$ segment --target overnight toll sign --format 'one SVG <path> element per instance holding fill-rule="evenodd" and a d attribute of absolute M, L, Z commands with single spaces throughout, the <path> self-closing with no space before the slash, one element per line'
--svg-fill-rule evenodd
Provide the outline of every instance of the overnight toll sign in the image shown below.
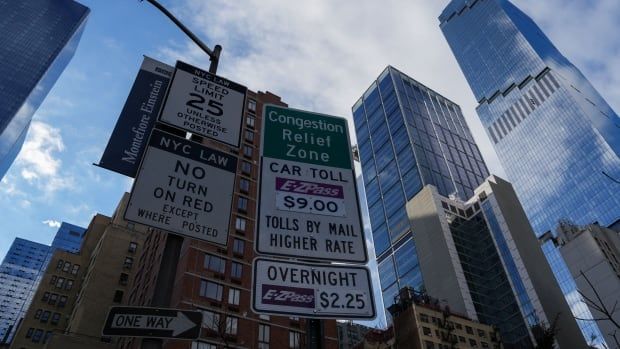
<path fill-rule="evenodd" d="M 364 263 L 368 260 L 360 216 L 356 184 L 353 167 L 346 120 L 342 118 L 267 105 L 263 115 L 263 129 L 260 190 L 256 251 L 261 254 L 330 261 Z"/>
<path fill-rule="evenodd" d="M 247 87 L 179 61 L 176 65 L 175 70 L 160 117 L 160 121 L 180 128 L 188 132 L 203 136 L 234 146 L 239 147 L 244 104 Z"/>
<path fill-rule="evenodd" d="M 263 258 L 255 258 L 253 265 L 253 282 L 252 305 L 254 311 L 261 314 L 292 315 L 313 318 L 364 319 L 375 319 L 375 308 L 369 272 L 366 267 L 358 266 L 331 265 L 272 260 Z"/>
<path fill-rule="evenodd" d="M 237 158 L 183 138 L 166 133 L 156 129 L 151 135 L 145 155 L 134 184 L 125 214 L 127 220 L 195 238 L 223 245 L 227 243 L 228 232 L 237 163 Z"/>

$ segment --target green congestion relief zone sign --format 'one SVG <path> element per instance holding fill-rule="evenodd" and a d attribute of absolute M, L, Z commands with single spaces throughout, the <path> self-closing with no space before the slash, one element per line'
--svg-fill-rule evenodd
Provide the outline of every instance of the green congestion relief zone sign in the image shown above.
<path fill-rule="evenodd" d="M 255 247 L 256 253 L 312 260 L 366 263 L 368 259 L 359 205 L 346 118 L 342 118 L 271 105 L 265 105 L 263 112 L 260 183 L 258 206 L 258 220 Z"/>
<path fill-rule="evenodd" d="M 271 105 L 266 105 L 263 116 L 264 123 L 263 134 L 263 156 L 268 157 L 301 162 L 318 165 L 329 166 L 345 169 L 352 169 L 351 153 L 346 119 Z"/>

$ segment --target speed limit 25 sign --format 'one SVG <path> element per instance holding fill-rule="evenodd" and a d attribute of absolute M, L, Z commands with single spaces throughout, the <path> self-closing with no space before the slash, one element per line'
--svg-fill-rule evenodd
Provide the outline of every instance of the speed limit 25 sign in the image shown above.
<path fill-rule="evenodd" d="M 188 64 L 178 61 L 176 65 L 174 74 L 159 118 L 161 122 L 180 128 L 186 131 L 225 143 L 235 147 L 239 147 L 242 120 L 244 107 L 245 97 L 247 91 L 246 87 Z"/>

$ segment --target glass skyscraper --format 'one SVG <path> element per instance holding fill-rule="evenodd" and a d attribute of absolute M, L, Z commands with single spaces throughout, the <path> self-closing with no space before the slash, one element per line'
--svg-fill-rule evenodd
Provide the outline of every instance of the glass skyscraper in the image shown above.
<path fill-rule="evenodd" d="M 22 319 L 26 312 L 40 280 L 40 276 L 45 268 L 50 250 L 50 246 L 26 240 L 20 238 L 16 238 L 0 266 L 0 344 L 5 343 L 9 343 L 19 324 L 20 319 Z"/>
<path fill-rule="evenodd" d="M 21 149 L 34 113 L 73 56 L 84 28 L 85 22 L 89 12 L 88 8 L 72 0 L 0 0 L 0 179 L 4 176 Z"/>
<path fill-rule="evenodd" d="M 83 240 L 86 232 L 86 229 L 63 221 L 56 234 L 51 246 L 53 249 L 57 248 L 68 252 L 75 253 L 79 253 L 81 246 Z"/>
<path fill-rule="evenodd" d="M 537 236 L 554 231 L 560 219 L 569 219 L 578 224 L 597 223 L 608 226 L 620 218 L 620 186 L 613 180 L 620 177 L 620 118 L 578 69 L 564 57 L 531 19 L 507 0 L 452 0 L 439 17 L 441 28 L 478 102 L 477 112 L 492 142 L 509 179 L 513 184 Z M 543 248 L 575 315 L 581 317 L 589 317 L 586 306 L 580 302 L 573 282 L 557 250 L 546 244 Z M 587 339 L 593 334 L 600 338 L 600 334 L 592 322 L 582 322 L 581 326 Z"/>
<path fill-rule="evenodd" d="M 386 308 L 392 304 L 400 288 L 410 286 L 420 290 L 424 287 L 415 247 L 415 232 L 411 231 L 405 204 L 427 184 L 433 184 L 441 195 L 465 199 L 472 196 L 475 188 L 481 184 L 489 173 L 458 105 L 392 67 L 388 66 L 355 104 L 352 109 L 362 168 L 364 186 L 366 194 L 384 304 Z"/>

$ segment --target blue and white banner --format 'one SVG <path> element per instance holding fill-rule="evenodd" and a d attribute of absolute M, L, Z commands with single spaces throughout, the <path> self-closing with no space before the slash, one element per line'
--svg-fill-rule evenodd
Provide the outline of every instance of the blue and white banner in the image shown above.
<path fill-rule="evenodd" d="M 152 129 L 155 123 L 174 70 L 174 67 L 145 56 L 143 62 L 111 136 L 98 166 L 131 177 L 135 177 Z"/>

